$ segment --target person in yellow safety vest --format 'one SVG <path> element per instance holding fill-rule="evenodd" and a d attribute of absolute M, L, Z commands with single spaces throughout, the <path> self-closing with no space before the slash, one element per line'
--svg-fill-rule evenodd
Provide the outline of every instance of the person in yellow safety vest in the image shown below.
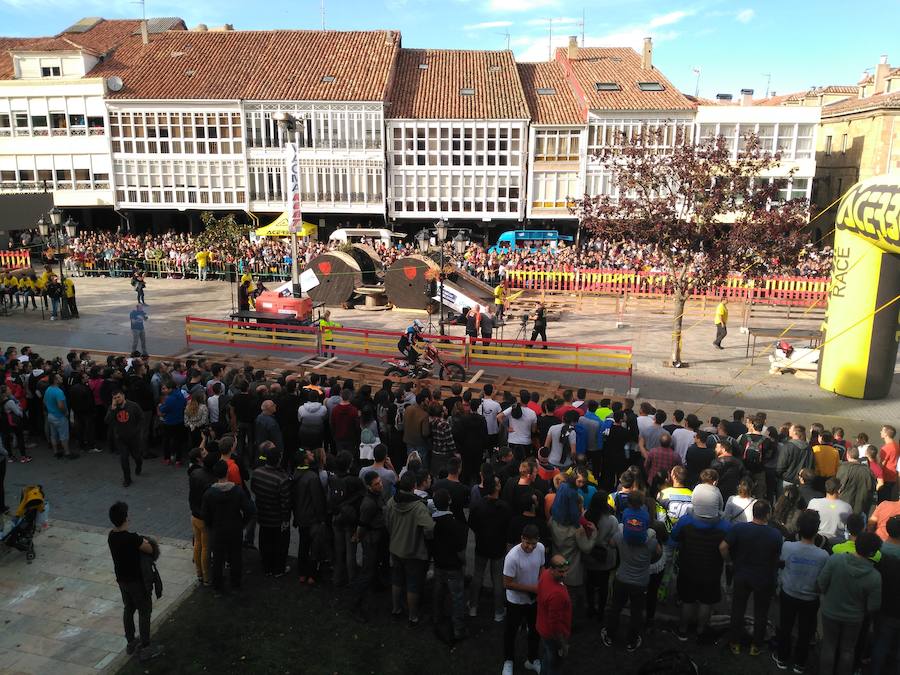
<path fill-rule="evenodd" d="M 331 355 L 334 355 L 336 347 L 333 342 L 333 332 L 329 329 L 342 327 L 342 324 L 330 320 L 331 315 L 330 310 L 326 310 L 319 320 L 319 328 L 321 333 L 322 341 L 323 355 L 328 356 L 330 351 Z"/>
<path fill-rule="evenodd" d="M 35 294 L 42 296 L 42 302 L 46 310 L 49 307 L 46 292 L 46 288 L 49 281 L 50 272 L 49 268 L 45 268 L 45 270 L 36 280 L 34 284 L 35 290 Z"/>
<path fill-rule="evenodd" d="M 74 283 L 71 278 L 66 277 L 63 282 L 65 293 L 65 301 L 67 304 L 71 317 L 76 319 L 80 318 L 78 311 L 76 300 Z"/>
<path fill-rule="evenodd" d="M 12 307 L 13 297 L 15 297 L 16 307 L 21 307 L 20 296 L 19 282 L 16 276 L 12 275 L 9 275 L 5 283 L 6 291 L 8 298 L 8 302 Z"/>
<path fill-rule="evenodd" d="M 27 307 L 29 296 L 31 299 L 32 307 L 33 311 L 37 309 L 35 298 L 36 286 L 35 281 L 29 277 L 21 277 L 19 284 L 20 291 L 25 300 L 25 306 Z"/>
<path fill-rule="evenodd" d="M 505 278 L 493 290 L 495 310 L 495 314 L 498 322 L 502 321 L 505 308 L 507 295 L 507 282 Z"/>
<path fill-rule="evenodd" d="M 252 294 L 256 290 L 256 286 L 251 273 L 247 271 L 242 274 L 239 283 L 243 284 L 243 283 L 248 281 L 249 285 L 247 290 L 248 294 Z"/>
<path fill-rule="evenodd" d="M 715 315 L 716 337 L 712 344 L 721 350 L 725 348 L 720 344 L 727 334 L 728 309 L 727 304 L 727 297 L 723 296 L 716 308 Z"/>
<path fill-rule="evenodd" d="M 207 249 L 202 249 L 195 254 L 195 258 L 198 266 L 198 278 L 201 282 L 207 280 L 208 265 L 212 254 Z"/>

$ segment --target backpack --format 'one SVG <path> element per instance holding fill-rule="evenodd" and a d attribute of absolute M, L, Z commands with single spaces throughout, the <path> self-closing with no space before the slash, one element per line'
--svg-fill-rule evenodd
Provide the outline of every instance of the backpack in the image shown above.
<path fill-rule="evenodd" d="M 741 458 L 747 470 L 754 473 L 763 470 L 763 464 L 766 459 L 764 449 L 766 437 L 760 434 L 748 434 L 744 436 L 744 442 L 741 451 Z"/>
<path fill-rule="evenodd" d="M 641 665 L 638 671 L 638 675 L 699 675 L 699 668 L 684 651 L 674 649 L 662 651 L 648 661 Z"/>
<path fill-rule="evenodd" d="M 620 523 L 622 521 L 624 512 L 627 507 L 629 493 L 618 491 L 613 494 L 613 499 L 615 510 L 615 514 Z"/>
<path fill-rule="evenodd" d="M 327 483 L 327 490 L 326 507 L 328 513 L 334 515 L 340 512 L 341 506 L 345 497 L 346 487 L 346 478 L 329 472 Z"/>
<path fill-rule="evenodd" d="M 576 454 L 585 454 L 586 452 L 588 441 L 588 432 L 586 427 L 577 424 L 573 427 L 576 435 Z"/>
<path fill-rule="evenodd" d="M 633 545 L 642 545 L 646 543 L 648 538 L 648 531 L 650 519 L 646 510 L 642 507 L 637 509 L 633 508 L 626 508 L 623 513 L 622 523 L 623 525 L 623 540 L 626 544 Z"/>
<path fill-rule="evenodd" d="M 561 462 L 565 463 L 572 455 L 572 450 L 570 438 L 570 433 L 574 430 L 576 430 L 576 449 L 577 447 L 577 431 L 575 426 L 568 424 L 563 424 L 560 430 L 560 444 L 562 449 L 561 458 Z"/>

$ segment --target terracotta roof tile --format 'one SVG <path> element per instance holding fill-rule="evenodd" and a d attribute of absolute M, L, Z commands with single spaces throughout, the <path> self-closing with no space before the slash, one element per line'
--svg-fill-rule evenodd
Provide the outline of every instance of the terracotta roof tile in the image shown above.
<path fill-rule="evenodd" d="M 585 125 L 587 112 L 579 103 L 565 78 L 562 67 L 556 62 L 544 62 L 540 63 L 518 63 L 517 68 L 531 115 L 533 124 L 566 124 Z M 546 92 L 539 93 L 539 89 Z"/>
<path fill-rule="evenodd" d="M 10 51 L 23 49 L 34 40 L 31 38 L 18 38 L 0 37 L 0 80 L 6 80 L 13 79 L 14 75 L 14 70 L 12 57 Z"/>
<path fill-rule="evenodd" d="M 634 110 L 691 110 L 695 104 L 690 101 L 655 67 L 649 70 L 642 69 L 640 56 L 631 48 L 579 48 L 576 59 L 568 59 L 566 48 L 556 50 L 556 59 L 566 70 L 571 72 L 591 109 Z M 657 82 L 663 87 L 663 91 L 646 91 L 639 88 L 638 82 Z M 599 82 L 616 83 L 620 89 L 612 91 L 597 91 L 595 84 Z"/>
<path fill-rule="evenodd" d="M 398 119 L 529 119 L 530 113 L 511 51 L 480 51 L 401 49 L 395 80 L 390 99 L 389 118 Z M 472 95 L 463 95 L 459 92 L 464 88 L 475 89 Z M 427 68 L 419 68 L 420 64 L 427 64 Z"/>
<path fill-rule="evenodd" d="M 385 99 L 400 38 L 398 31 L 273 31 L 234 31 L 212 32 L 172 31 L 152 36 L 149 45 L 143 45 L 139 37 L 132 37 L 91 74 L 99 76 L 120 76 L 124 83 L 123 90 L 109 95 L 113 99 L 309 100 L 358 101 L 380 101 Z M 333 76 L 333 81 L 323 82 L 324 76 Z"/>
<path fill-rule="evenodd" d="M 854 98 L 834 103 L 823 107 L 821 114 L 821 118 L 832 117 L 857 112 L 881 108 L 888 109 L 900 109 L 900 92 L 891 92 L 893 93 L 875 95 L 860 99 Z"/>

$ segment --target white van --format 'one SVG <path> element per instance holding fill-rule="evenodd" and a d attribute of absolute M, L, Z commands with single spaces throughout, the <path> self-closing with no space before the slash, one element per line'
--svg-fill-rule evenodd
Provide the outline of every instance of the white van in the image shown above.
<path fill-rule="evenodd" d="M 329 235 L 329 241 L 343 243 L 356 243 L 369 242 L 380 243 L 389 247 L 393 247 L 398 243 L 405 239 L 406 235 L 399 233 L 395 233 L 383 228 L 342 228 L 336 230 Z"/>

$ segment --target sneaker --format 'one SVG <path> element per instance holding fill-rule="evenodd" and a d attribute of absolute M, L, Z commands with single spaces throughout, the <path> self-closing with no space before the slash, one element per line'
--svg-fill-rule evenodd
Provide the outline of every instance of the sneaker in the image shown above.
<path fill-rule="evenodd" d="M 134 639 L 129 641 L 126 647 L 126 654 L 130 655 L 134 654 L 137 650 L 140 643 L 139 639 Z"/>
<path fill-rule="evenodd" d="M 805 672 L 805 667 L 800 665 L 794 665 L 792 670 L 795 674 L 799 675 L 803 675 Z"/>
<path fill-rule="evenodd" d="M 504 609 L 499 611 L 495 611 L 494 616 L 494 621 L 498 623 L 502 623 L 505 619 L 506 615 L 506 610 Z"/>
<path fill-rule="evenodd" d="M 606 647 L 613 647 L 613 641 L 607 632 L 606 628 L 602 628 L 600 632 L 600 637 L 602 644 Z"/>
<path fill-rule="evenodd" d="M 95 447 L 87 450 L 87 452 L 93 454 L 100 453 L 103 451 L 100 449 Z"/>
<path fill-rule="evenodd" d="M 19 460 L 19 462 L 24 464 L 29 463 L 33 460 L 33 458 L 29 456 L 22 456 Z"/>
<path fill-rule="evenodd" d="M 761 652 L 761 649 L 755 644 L 751 644 L 749 651 L 750 656 L 759 656 Z"/>
<path fill-rule="evenodd" d="M 501 675 L 514 675 L 514 663 L 510 660 L 506 660 L 503 665 Z"/>
<path fill-rule="evenodd" d="M 729 644 L 729 648 L 732 654 L 735 655 L 740 655 L 741 653 L 741 647 L 740 643 L 735 643 L 733 642 Z"/>
<path fill-rule="evenodd" d="M 477 605 L 469 605 L 468 610 L 468 616 L 473 618 L 477 617 L 478 613 L 478 609 Z"/>
<path fill-rule="evenodd" d="M 684 642 L 688 641 L 689 637 L 687 631 L 679 627 L 675 629 L 674 634 L 676 638 L 680 642 Z"/>
<path fill-rule="evenodd" d="M 788 670 L 788 664 L 780 659 L 779 660 L 777 653 L 773 652 L 771 655 L 776 667 L 780 670 Z"/>
<path fill-rule="evenodd" d="M 642 643 L 642 636 L 637 636 L 634 640 L 626 644 L 626 652 L 632 653 L 641 647 Z"/>
<path fill-rule="evenodd" d="M 526 670 L 530 670 L 539 674 L 541 670 L 541 663 L 540 659 L 535 659 L 532 661 L 525 660 L 524 667 Z"/>
<path fill-rule="evenodd" d="M 272 576 L 275 578 L 280 578 L 286 575 L 291 572 L 291 567 L 286 565 L 283 572 L 279 573 L 276 573 Z"/>

